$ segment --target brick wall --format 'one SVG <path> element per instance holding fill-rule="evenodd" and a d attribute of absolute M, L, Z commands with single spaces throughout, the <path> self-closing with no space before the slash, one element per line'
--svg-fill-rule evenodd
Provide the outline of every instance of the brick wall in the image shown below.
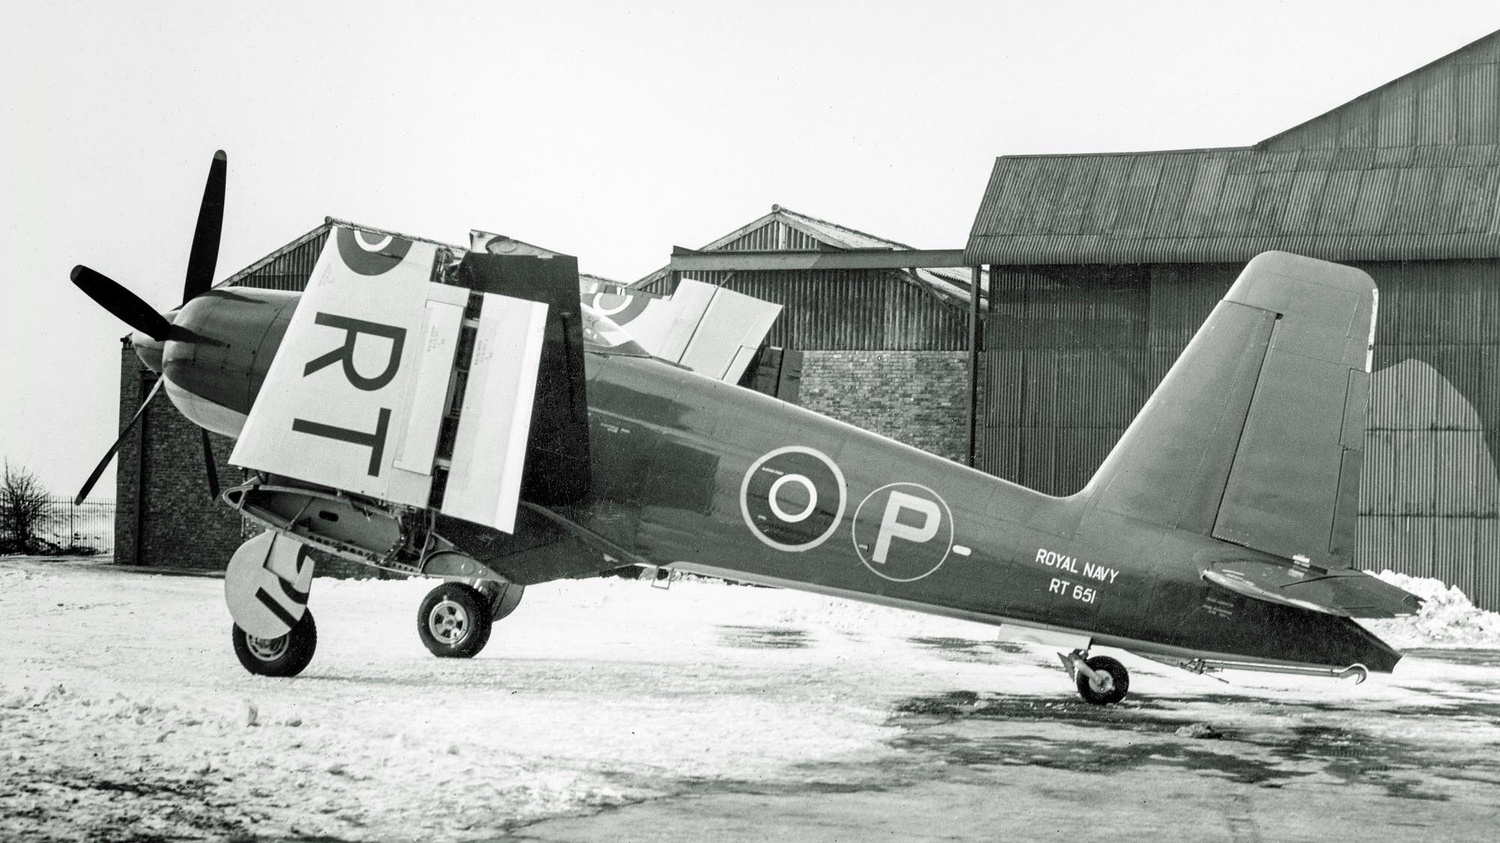
<path fill-rule="evenodd" d="M 139 556 L 138 532 L 139 528 L 140 488 L 138 480 L 141 470 L 141 427 L 137 426 L 122 442 L 116 457 L 117 471 L 114 561 L 121 564 L 138 564 Z M 118 415 L 120 428 L 127 424 L 145 397 L 142 387 L 141 367 L 129 343 L 124 341 L 121 360 Z"/>
<path fill-rule="evenodd" d="M 799 404 L 808 409 L 886 436 L 946 458 L 963 462 L 967 451 L 968 354 L 961 351 L 805 351 Z"/>
<path fill-rule="evenodd" d="M 221 571 L 242 540 L 241 517 L 210 497 L 199 428 L 182 416 L 164 394 L 159 394 L 120 449 L 117 472 L 116 563 Z M 128 344 L 122 349 L 120 423 L 128 422 L 155 381 L 156 376 L 142 367 Z M 230 439 L 210 435 L 221 487 L 238 483 L 242 473 L 226 463 L 233 445 Z"/>

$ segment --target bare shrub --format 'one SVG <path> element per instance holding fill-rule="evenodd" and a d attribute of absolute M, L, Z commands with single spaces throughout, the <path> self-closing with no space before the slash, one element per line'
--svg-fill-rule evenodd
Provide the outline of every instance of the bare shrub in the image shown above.
<path fill-rule="evenodd" d="M 49 494 L 35 475 L 23 467 L 13 467 L 7 459 L 0 480 L 0 553 L 43 553 L 52 549 L 52 543 L 42 537 L 43 532 L 57 520 Z"/>

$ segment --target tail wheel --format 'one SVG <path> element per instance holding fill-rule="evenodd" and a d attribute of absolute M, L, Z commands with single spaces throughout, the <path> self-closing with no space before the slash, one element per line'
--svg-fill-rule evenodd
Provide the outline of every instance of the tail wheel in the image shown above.
<path fill-rule="evenodd" d="M 251 636 L 237 625 L 232 626 L 232 640 L 234 652 L 243 667 L 251 674 L 276 677 L 291 677 L 300 674 L 311 661 L 317 647 L 317 632 L 312 613 L 308 609 L 287 634 L 276 638 L 265 639 Z"/>
<path fill-rule="evenodd" d="M 1093 678 L 1081 671 L 1077 672 L 1076 681 L 1079 693 L 1086 702 L 1098 705 L 1118 704 L 1126 696 L 1129 686 L 1129 675 L 1125 667 L 1115 659 L 1105 656 L 1097 656 L 1089 659 L 1084 663 L 1097 675 Z"/>
<path fill-rule="evenodd" d="M 436 656 L 444 658 L 469 658 L 480 652 L 487 643 L 492 629 L 491 608 L 488 600 L 479 591 L 464 583 L 450 582 L 441 585 L 429 592 L 420 605 L 417 620 L 418 633 L 425 647 Z"/>

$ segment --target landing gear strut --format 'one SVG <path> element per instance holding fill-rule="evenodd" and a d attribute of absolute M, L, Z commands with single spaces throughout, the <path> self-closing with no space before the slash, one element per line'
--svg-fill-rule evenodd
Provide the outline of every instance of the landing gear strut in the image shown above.
<path fill-rule="evenodd" d="M 1086 650 L 1075 650 L 1066 655 L 1060 653 L 1059 656 L 1075 681 L 1080 695 L 1086 702 L 1098 705 L 1118 704 L 1126 696 L 1129 686 L 1129 675 L 1125 667 L 1117 660 L 1107 656 L 1088 657 Z"/>

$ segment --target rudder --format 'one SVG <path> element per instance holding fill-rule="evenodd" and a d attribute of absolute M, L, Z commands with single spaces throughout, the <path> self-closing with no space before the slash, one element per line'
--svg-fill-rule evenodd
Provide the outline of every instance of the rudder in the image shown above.
<path fill-rule="evenodd" d="M 1175 529 L 1197 532 L 1284 557 L 1301 556 L 1325 567 L 1351 564 L 1377 290 L 1368 275 L 1357 269 L 1279 252 L 1267 252 L 1253 259 L 1209 317 L 1084 491 L 1090 507 Z"/>

